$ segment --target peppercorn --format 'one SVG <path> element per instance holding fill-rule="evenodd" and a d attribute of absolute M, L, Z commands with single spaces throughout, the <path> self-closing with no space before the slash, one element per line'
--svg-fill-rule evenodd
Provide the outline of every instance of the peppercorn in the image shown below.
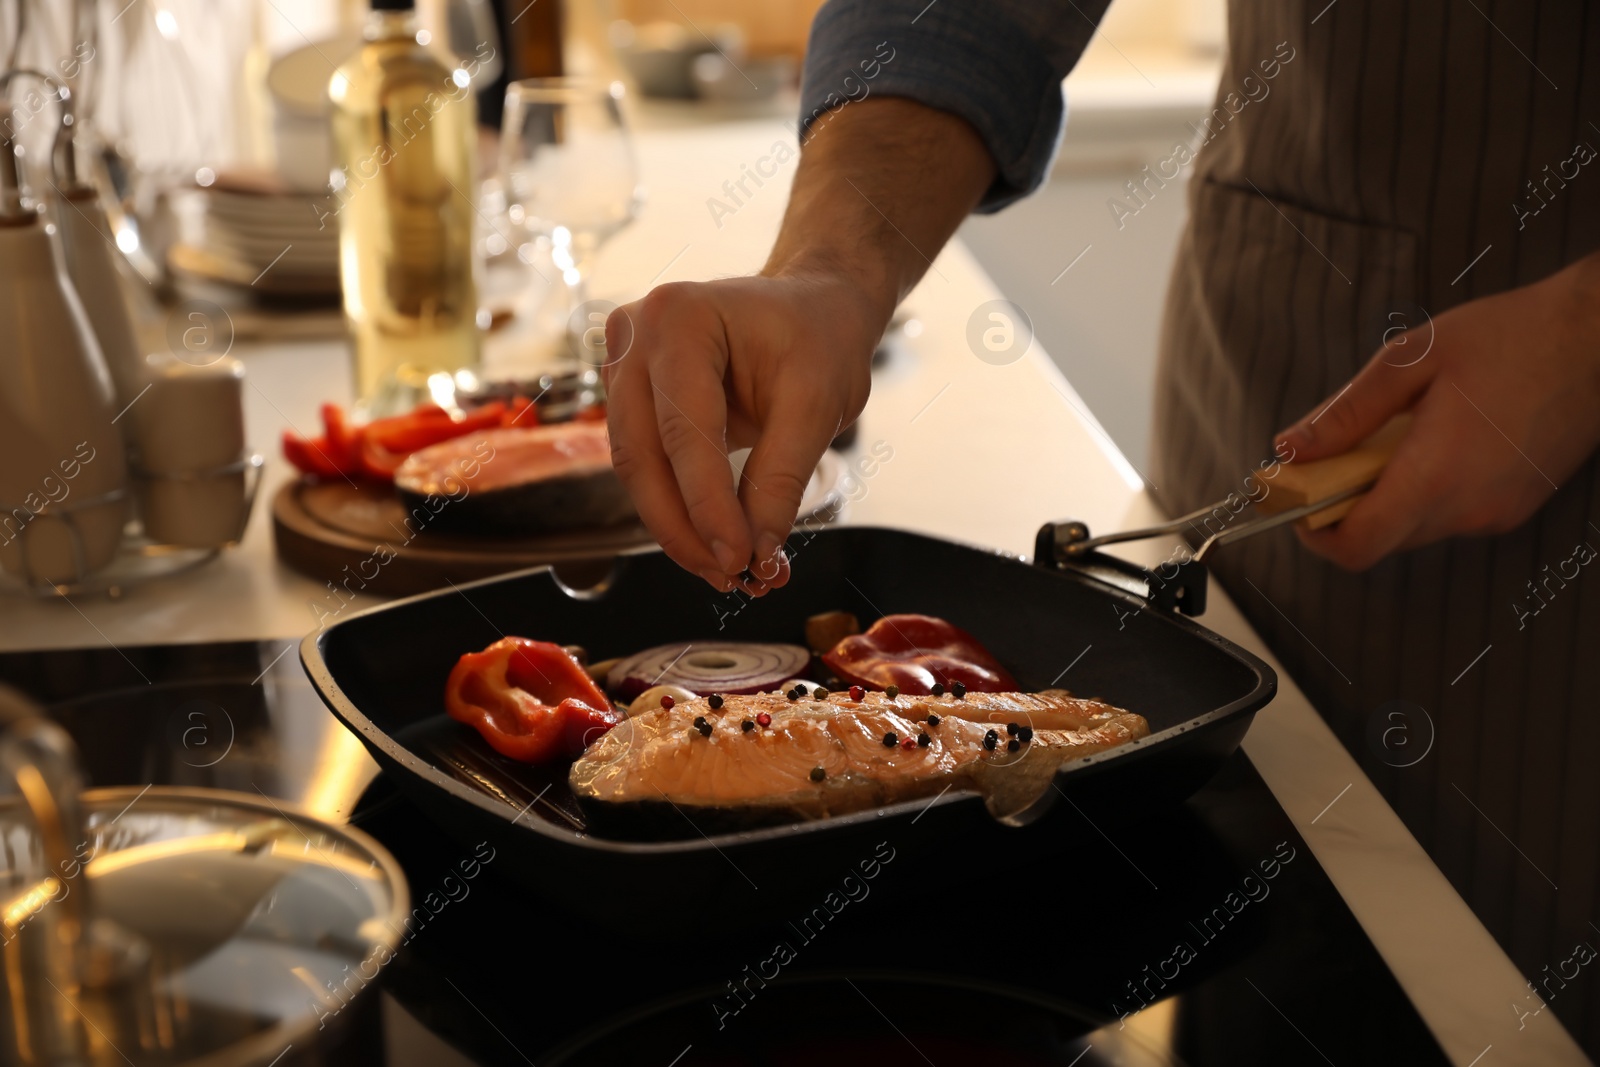
<path fill-rule="evenodd" d="M 720 710 L 723 706 L 724 701 L 721 695 L 717 694 L 711 694 L 708 698 L 708 705 L 714 710 Z"/>
<path fill-rule="evenodd" d="M 1013 739 L 1007 742 L 1007 751 L 1014 753 L 1018 751 L 1020 747 L 1020 741 Z"/>
<path fill-rule="evenodd" d="M 916 747 L 916 743 L 912 738 L 908 737 L 900 741 L 900 747 L 905 750 L 911 750 Z"/>
<path fill-rule="evenodd" d="M 935 682 L 931 689 L 931 693 L 935 698 L 942 696 L 946 690 L 943 683 Z"/>
<path fill-rule="evenodd" d="M 797 686 L 797 688 L 789 690 L 786 695 L 788 700 L 791 702 L 796 702 L 800 696 L 800 692 Z"/>
<path fill-rule="evenodd" d="M 1015 736 L 1018 734 L 1019 728 L 1018 724 L 1014 722 L 1006 723 L 1006 731 L 1008 735 Z"/>
<path fill-rule="evenodd" d="M 1026 743 L 1032 740 L 1034 732 L 1030 726 L 1020 726 L 1018 732 L 1017 737 L 1021 742 Z"/>
<path fill-rule="evenodd" d="M 692 724 L 698 729 L 708 724 L 708 720 L 703 716 L 696 716 Z"/>
<path fill-rule="evenodd" d="M 897 744 L 898 740 L 896 734 L 892 732 L 889 732 L 884 735 L 882 742 L 885 747 L 892 748 Z"/>
<path fill-rule="evenodd" d="M 986 732 L 983 742 L 984 746 L 987 750 L 993 751 L 998 745 L 998 732 L 992 729 Z"/>
<path fill-rule="evenodd" d="M 889 700 L 893 700 L 897 698 L 899 694 L 899 688 L 895 685 L 889 685 L 884 691 L 885 695 Z"/>
<path fill-rule="evenodd" d="M 794 687 L 796 692 L 799 696 L 803 696 L 807 694 L 808 690 L 806 684 L 802 682 L 797 682 L 796 686 Z"/>
<path fill-rule="evenodd" d="M 932 742 L 930 737 L 926 732 L 918 734 L 917 743 L 919 747 L 926 747 Z"/>
<path fill-rule="evenodd" d="M 864 689 L 858 685 L 854 685 L 849 688 L 849 697 L 852 701 L 859 702 L 863 700 L 865 695 Z"/>
<path fill-rule="evenodd" d="M 712 730 L 711 724 L 702 717 L 698 717 L 694 725 L 702 737 L 710 737 Z"/>
<path fill-rule="evenodd" d="M 829 695 L 829 691 L 819 686 L 814 692 L 814 698 L 818 700 L 826 700 Z"/>
<path fill-rule="evenodd" d="M 674 706 L 675 700 L 669 695 L 663 695 L 660 700 L 660 705 L 664 710 L 669 710 Z"/>
<path fill-rule="evenodd" d="M 931 714 L 927 716 L 926 722 L 929 727 L 937 727 L 940 723 L 941 720 L 939 715 Z"/>
<path fill-rule="evenodd" d="M 766 727 L 770 726 L 772 720 L 770 714 L 763 712 L 757 715 L 756 722 L 762 727 Z"/>
<path fill-rule="evenodd" d="M 967 691 L 967 687 L 962 683 L 958 681 L 952 684 L 951 689 L 952 695 L 957 699 L 963 699 Z"/>
<path fill-rule="evenodd" d="M 743 732 L 750 732 L 755 728 L 755 724 L 752 720 L 746 719 L 741 722 L 741 728 Z"/>
<path fill-rule="evenodd" d="M 826 777 L 826 773 L 824 769 L 819 766 L 813 768 L 809 773 L 810 780 L 814 782 L 822 782 Z"/>

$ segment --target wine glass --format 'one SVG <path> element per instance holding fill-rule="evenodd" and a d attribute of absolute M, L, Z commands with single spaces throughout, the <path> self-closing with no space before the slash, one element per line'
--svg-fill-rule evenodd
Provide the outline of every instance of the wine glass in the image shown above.
<path fill-rule="evenodd" d="M 508 220 L 548 247 L 550 259 L 560 273 L 569 324 L 585 302 L 585 269 L 596 249 L 634 218 L 640 200 L 635 155 L 621 108 L 622 83 L 582 78 L 537 78 L 513 82 L 507 90 L 500 147 L 500 165 Z M 594 347 L 592 341 L 568 339 L 581 359 Z"/>

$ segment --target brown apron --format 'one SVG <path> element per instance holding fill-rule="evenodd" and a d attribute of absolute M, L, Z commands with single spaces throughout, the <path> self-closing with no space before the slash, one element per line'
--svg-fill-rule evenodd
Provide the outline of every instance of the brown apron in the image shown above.
<path fill-rule="evenodd" d="M 1600 159 L 1572 171 L 1576 146 L 1600 151 L 1600 6 L 1565 0 L 1233 0 L 1229 59 L 1191 185 L 1191 218 L 1172 276 L 1163 334 L 1152 489 L 1174 513 L 1248 489 L 1243 480 L 1268 452 L 1272 434 L 1331 396 L 1366 362 L 1388 327 L 1541 278 L 1600 248 Z M 1526 526 L 1502 537 L 1454 540 L 1390 559 L 1363 575 L 1349 575 L 1304 551 L 1290 532 L 1277 532 L 1222 548 L 1214 562 L 1228 591 L 1474 911 L 1591 1055 L 1600 1051 L 1600 964 L 1569 978 L 1576 944 L 1600 945 L 1600 564 L 1568 580 L 1546 581 L 1583 550 L 1600 550 L 1600 471 L 1593 457 Z M 1369 724 L 1397 699 L 1422 706 L 1436 734 L 1428 755 L 1409 767 L 1369 740 Z"/>

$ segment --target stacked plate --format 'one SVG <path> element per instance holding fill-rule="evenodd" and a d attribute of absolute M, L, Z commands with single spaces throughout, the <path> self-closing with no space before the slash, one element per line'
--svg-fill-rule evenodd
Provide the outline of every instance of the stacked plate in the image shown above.
<path fill-rule="evenodd" d="M 338 222 L 329 196 L 290 192 L 263 182 L 218 179 L 211 186 L 197 190 L 199 210 L 188 240 L 173 246 L 168 255 L 174 272 L 209 282 L 246 287 L 264 296 L 337 299 L 339 292 L 338 259 Z"/>

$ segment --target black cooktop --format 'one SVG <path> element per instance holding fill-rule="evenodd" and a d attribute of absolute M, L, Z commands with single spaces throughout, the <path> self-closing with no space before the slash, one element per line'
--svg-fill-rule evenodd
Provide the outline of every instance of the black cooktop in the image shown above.
<path fill-rule="evenodd" d="M 1099 826 L 1071 849 L 1014 859 L 972 854 L 959 880 L 920 878 L 918 857 L 890 840 L 840 866 L 809 908 L 767 908 L 759 888 L 688 908 L 655 906 L 649 883 L 589 886 L 600 906 L 578 915 L 497 870 L 493 848 L 451 838 L 393 790 L 310 689 L 290 643 L 275 642 L 0 653 L 0 677 L 43 702 L 80 744 L 90 785 L 182 784 L 261 792 L 358 825 L 393 850 L 408 875 L 415 909 L 407 943 L 381 974 L 382 1006 L 336 1060 L 399 1067 L 411 1064 L 641 1064 L 668 1067 L 813 1064 L 1060 1065 L 1445 1064 L 1446 1058 L 1291 823 L 1242 752 L 1190 802 L 1132 825 Z"/>

